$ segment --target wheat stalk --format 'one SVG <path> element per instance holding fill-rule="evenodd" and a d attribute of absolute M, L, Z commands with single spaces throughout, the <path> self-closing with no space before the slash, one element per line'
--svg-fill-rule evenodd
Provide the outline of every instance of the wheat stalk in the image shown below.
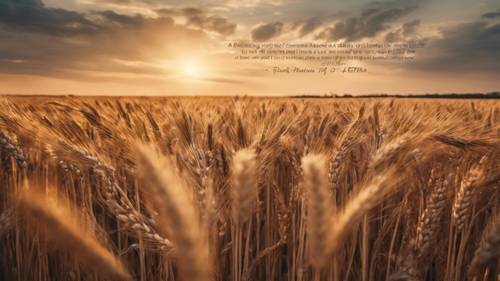
<path fill-rule="evenodd" d="M 433 178 L 436 176 L 431 174 L 430 185 L 433 188 L 429 197 L 426 208 L 421 215 L 418 222 L 414 247 L 421 257 L 426 255 L 433 245 L 437 237 L 437 235 L 441 225 L 441 219 L 443 215 L 443 212 L 446 207 L 447 192 L 449 185 L 447 180 Z"/>
<path fill-rule="evenodd" d="M 304 182 L 304 186 L 307 193 L 308 229 L 309 250 L 311 262 L 317 266 L 323 266 L 329 255 L 327 240 L 329 227 L 328 223 L 333 211 L 330 193 L 328 186 L 328 172 L 326 168 L 327 159 L 323 156 L 319 155 L 307 155 L 302 160 L 302 165 Z"/>
<path fill-rule="evenodd" d="M 326 238 L 327 249 L 331 252 L 335 253 L 342 247 L 351 230 L 356 226 L 367 212 L 377 205 L 383 199 L 394 190 L 395 185 L 394 182 L 390 183 L 387 181 L 393 173 L 389 171 L 383 175 L 374 176 L 369 182 L 361 186 L 358 193 L 349 200 L 344 207 L 344 208 L 336 212 L 336 214 L 329 219 L 330 230 Z"/>
<path fill-rule="evenodd" d="M 14 224 L 14 213 L 12 208 L 10 208 L 8 209 L 3 211 L 0 215 L 0 237 L 5 233 L 11 229 Z"/>
<path fill-rule="evenodd" d="M 470 169 L 462 180 L 458 191 L 455 198 L 452 210 L 452 215 L 457 229 L 462 230 L 465 226 L 471 214 L 474 199 L 474 195 L 477 187 L 478 182 L 482 181 L 484 174 L 483 165 L 486 161 L 486 157 L 483 157 L 478 164 L 475 165 Z"/>
<path fill-rule="evenodd" d="M 17 145 L 15 144 L 13 140 L 2 132 L 0 130 L 0 149 L 5 152 L 6 152 L 6 154 L 13 157 L 19 166 L 24 168 L 27 167 L 28 163 L 21 148 Z"/>
<path fill-rule="evenodd" d="M 250 150 L 241 150 L 236 153 L 233 158 L 232 173 L 233 186 L 231 190 L 232 210 L 233 219 L 236 224 L 241 223 L 246 221 L 255 209 L 258 195 L 257 176 L 257 169 L 256 156 L 254 152 Z"/>
<path fill-rule="evenodd" d="M 439 177 L 435 169 L 432 169 L 428 182 L 428 186 L 431 190 L 431 193 L 428 197 L 426 207 L 419 217 L 416 229 L 415 239 L 406 248 L 406 256 L 401 257 L 399 261 L 400 271 L 390 276 L 396 280 L 416 280 L 420 279 L 424 270 L 422 267 L 431 254 L 432 248 L 436 241 L 441 225 L 441 220 L 447 203 L 446 201 L 449 184 L 447 180 Z"/>
<path fill-rule="evenodd" d="M 155 152 L 153 149 L 143 146 L 138 146 L 137 165 L 139 171 L 139 175 L 143 183 L 143 188 L 146 188 L 149 193 L 149 199 L 158 213 L 159 226 L 163 233 L 170 235 L 174 244 L 174 248 L 178 256 L 184 280 L 202 281 L 211 280 L 210 274 L 209 249 L 207 243 L 207 235 L 205 230 L 201 225 L 200 218 L 193 201 L 190 191 L 186 188 L 177 175 L 175 166 L 169 160 Z"/>
<path fill-rule="evenodd" d="M 500 257 L 500 215 L 497 214 L 496 216 L 492 218 L 490 223 L 483 233 L 481 241 L 479 246 L 476 250 L 473 258 L 469 267 L 468 271 L 471 278 L 480 274 L 486 270 L 489 265 L 495 266 L 498 261 Z M 493 271 L 489 274 L 495 274 Z"/>
<path fill-rule="evenodd" d="M 47 236 L 57 248 L 73 255 L 78 260 L 94 271 L 106 277 L 116 280 L 133 280 L 118 259 L 108 250 L 99 243 L 98 239 L 90 229 L 84 227 L 83 219 L 75 212 L 71 211 L 54 199 L 50 200 L 43 195 L 32 190 L 21 191 L 17 198 L 19 212 L 25 214 L 32 223 L 40 226 Z M 91 222 L 86 222 L 87 226 Z"/>

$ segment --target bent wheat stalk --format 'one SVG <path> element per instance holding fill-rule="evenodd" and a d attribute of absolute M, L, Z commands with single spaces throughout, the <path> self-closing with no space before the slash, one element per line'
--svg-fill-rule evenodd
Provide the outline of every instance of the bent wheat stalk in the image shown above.
<path fill-rule="evenodd" d="M 335 253 L 340 249 L 353 228 L 357 225 L 366 213 L 374 207 L 387 195 L 394 190 L 395 183 L 389 184 L 387 180 L 392 173 L 388 171 L 382 175 L 373 177 L 368 183 L 361 187 L 359 193 L 349 200 L 343 209 L 338 212 L 329 219 L 329 230 L 326 239 L 327 250 L 331 253 Z"/>
<path fill-rule="evenodd" d="M 98 242 L 98 239 L 89 227 L 83 227 L 83 220 L 76 213 L 69 210 L 60 204 L 55 200 L 50 200 L 44 195 L 30 190 L 21 192 L 16 198 L 18 203 L 18 208 L 19 212 L 24 213 L 31 222 L 41 227 L 53 244 L 59 249 L 73 255 L 79 261 L 97 273 L 113 280 L 133 280 L 117 258 L 108 250 Z"/>
<path fill-rule="evenodd" d="M 158 215 L 159 228 L 166 234 L 170 234 L 174 245 L 174 249 L 178 254 L 179 264 L 184 280 L 199 281 L 206 281 L 211 280 L 210 273 L 209 254 L 209 250 L 205 228 L 202 227 L 199 215 L 189 191 L 179 178 L 176 172 L 175 166 L 165 157 L 160 155 L 151 148 L 140 145 L 138 150 L 137 163 L 137 167 L 139 171 L 139 176 L 143 184 L 142 187 L 147 189 L 149 193 L 149 200 Z"/>

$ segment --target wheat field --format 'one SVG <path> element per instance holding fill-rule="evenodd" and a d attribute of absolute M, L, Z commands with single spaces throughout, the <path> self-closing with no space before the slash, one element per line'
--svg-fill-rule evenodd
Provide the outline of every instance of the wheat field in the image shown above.
<path fill-rule="evenodd" d="M 462 280 L 491 281 L 500 280 L 500 101 L 400 99 L 373 99 L 209 98 L 1 97 L 0 105 L 0 280 L 124 280 L 217 281 L 287 280 L 291 281 Z"/>

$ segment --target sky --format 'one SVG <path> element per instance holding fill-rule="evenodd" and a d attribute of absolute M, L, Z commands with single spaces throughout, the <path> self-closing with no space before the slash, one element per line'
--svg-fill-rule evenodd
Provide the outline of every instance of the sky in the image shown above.
<path fill-rule="evenodd" d="M 369 94 L 378 93 L 401 94 L 489 92 L 500 91 L 500 0 L 494 0 L 280 0 L 16 0 L 0 0 L 0 94 L 147 95 L 276 95 Z M 307 73 L 273 74 L 274 67 L 318 68 L 315 63 L 300 61 L 241 61 L 234 59 L 240 51 L 227 45 L 234 42 L 277 43 L 388 43 L 422 41 L 426 46 L 418 50 L 414 59 L 406 61 L 346 61 L 348 66 L 361 66 L 368 71 L 360 73 L 336 73 L 326 76 Z"/>

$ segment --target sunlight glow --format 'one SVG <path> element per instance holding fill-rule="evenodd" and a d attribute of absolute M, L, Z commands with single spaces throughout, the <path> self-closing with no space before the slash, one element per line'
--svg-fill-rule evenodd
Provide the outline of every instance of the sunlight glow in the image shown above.
<path fill-rule="evenodd" d="M 199 62 L 192 60 L 188 61 L 186 61 L 183 66 L 182 69 L 183 74 L 188 77 L 195 78 L 201 77 L 203 73 L 201 64 Z"/>

